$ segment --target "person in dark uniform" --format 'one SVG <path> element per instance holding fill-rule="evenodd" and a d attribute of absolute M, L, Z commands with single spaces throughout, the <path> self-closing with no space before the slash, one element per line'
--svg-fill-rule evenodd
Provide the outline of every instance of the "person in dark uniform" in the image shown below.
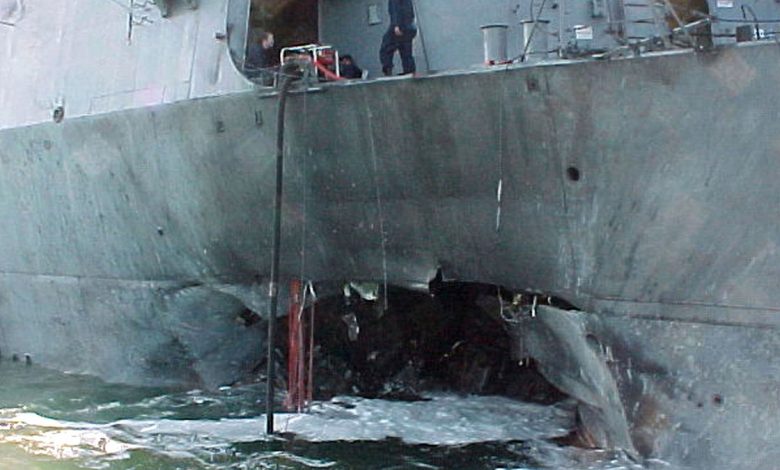
<path fill-rule="evenodd" d="M 384 36 L 380 50 L 380 59 L 384 76 L 392 75 L 393 67 L 393 56 L 397 49 L 401 58 L 404 74 L 414 73 L 416 69 L 415 62 L 412 51 L 413 40 L 417 33 L 414 21 L 415 17 L 412 0 L 388 0 L 388 7 L 390 19 L 390 25 Z"/>
<path fill-rule="evenodd" d="M 351 55 L 345 55 L 340 57 L 339 64 L 340 62 L 340 75 L 345 78 L 350 79 L 357 79 L 362 78 L 363 71 L 358 66 L 355 62 Z"/>
<path fill-rule="evenodd" d="M 250 79 L 259 79 L 265 85 L 273 84 L 273 74 L 272 65 L 274 41 L 274 37 L 272 33 L 268 32 L 262 32 L 248 45 L 245 63 L 245 72 Z"/>
<path fill-rule="evenodd" d="M 255 40 L 250 43 L 247 49 L 246 64 L 247 68 L 255 69 L 268 68 L 271 64 L 271 59 L 272 49 L 274 45 L 274 37 L 272 33 L 266 32 L 261 32 L 255 36 Z"/>

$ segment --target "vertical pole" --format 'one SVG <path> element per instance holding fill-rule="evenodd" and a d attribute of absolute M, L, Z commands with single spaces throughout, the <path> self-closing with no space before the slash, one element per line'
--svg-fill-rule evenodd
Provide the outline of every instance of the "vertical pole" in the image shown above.
<path fill-rule="evenodd" d="M 266 434 L 274 434 L 274 390 L 275 368 L 274 356 L 275 344 L 275 326 L 278 307 L 278 292 L 280 253 L 283 184 L 284 125 L 285 111 L 287 94 L 292 82 L 292 77 L 285 75 L 282 80 L 282 84 L 279 96 L 277 119 L 276 175 L 276 190 L 274 200 L 274 229 L 272 253 L 271 281 L 269 285 L 270 311 L 268 322 L 267 355 L 266 426 Z"/>
<path fill-rule="evenodd" d="M 563 59 L 564 47 L 564 38 L 566 22 L 566 15 L 565 8 L 566 10 L 565 0 L 560 0 L 558 6 L 559 10 L 558 39 L 558 57 Z"/>
<path fill-rule="evenodd" d="M 316 299 L 313 298 L 309 309 L 310 313 L 309 322 L 309 332 L 308 363 L 308 374 L 306 388 L 306 403 L 308 407 L 310 407 L 313 399 L 313 366 L 314 338 L 315 314 L 315 305 Z"/>
<path fill-rule="evenodd" d="M 428 52 L 425 41 L 424 36 L 424 27 L 422 18 L 422 14 L 415 0 L 412 0 L 413 9 L 414 9 L 418 33 L 420 39 L 421 49 L 423 53 L 423 57 L 425 61 L 426 71 L 429 74 L 431 70 L 431 67 Z"/>
<path fill-rule="evenodd" d="M 297 407 L 299 392 L 297 391 L 298 385 L 298 378 L 300 374 L 299 365 L 299 355 L 302 354 L 302 347 L 299 339 L 302 322 L 300 313 L 302 300 L 301 299 L 301 282 L 297 279 L 293 279 L 290 284 L 290 303 L 288 311 L 288 388 L 287 397 L 285 401 L 285 406 L 288 410 L 292 410 Z"/>

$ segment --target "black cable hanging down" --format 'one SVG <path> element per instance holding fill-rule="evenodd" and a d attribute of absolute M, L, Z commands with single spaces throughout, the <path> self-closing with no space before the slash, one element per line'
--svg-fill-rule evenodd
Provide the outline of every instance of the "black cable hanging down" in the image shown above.
<path fill-rule="evenodd" d="M 276 175 L 276 190 L 274 200 L 274 230 L 272 250 L 271 280 L 269 285 L 270 311 L 268 322 L 267 355 L 266 426 L 266 434 L 274 434 L 274 389 L 275 367 L 274 355 L 275 345 L 275 326 L 278 307 L 278 292 L 281 234 L 282 200 L 283 193 L 284 143 L 284 127 L 286 102 L 289 89 L 295 77 L 281 74 L 282 80 L 279 98 L 277 117 Z"/>

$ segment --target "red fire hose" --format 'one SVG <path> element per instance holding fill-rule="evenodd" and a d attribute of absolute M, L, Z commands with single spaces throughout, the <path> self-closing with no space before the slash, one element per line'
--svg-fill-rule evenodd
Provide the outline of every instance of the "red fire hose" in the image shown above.
<path fill-rule="evenodd" d="M 314 65 L 328 80 L 335 81 L 340 80 L 344 80 L 344 78 L 336 74 L 332 71 L 319 59 L 314 61 Z"/>

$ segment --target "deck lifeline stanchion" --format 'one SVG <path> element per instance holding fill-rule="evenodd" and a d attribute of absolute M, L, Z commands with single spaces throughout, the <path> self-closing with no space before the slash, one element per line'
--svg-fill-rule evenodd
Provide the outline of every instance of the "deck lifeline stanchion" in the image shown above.
<path fill-rule="evenodd" d="M 271 281 L 269 285 L 270 309 L 268 320 L 267 359 L 266 422 L 266 434 L 274 434 L 274 392 L 275 368 L 274 354 L 275 346 L 275 326 L 278 307 L 278 292 L 280 253 L 283 183 L 284 128 L 286 101 L 288 92 L 293 80 L 292 76 L 284 74 L 279 95 L 277 118 L 276 174 L 276 190 L 274 200 L 274 233 L 272 251 Z"/>

